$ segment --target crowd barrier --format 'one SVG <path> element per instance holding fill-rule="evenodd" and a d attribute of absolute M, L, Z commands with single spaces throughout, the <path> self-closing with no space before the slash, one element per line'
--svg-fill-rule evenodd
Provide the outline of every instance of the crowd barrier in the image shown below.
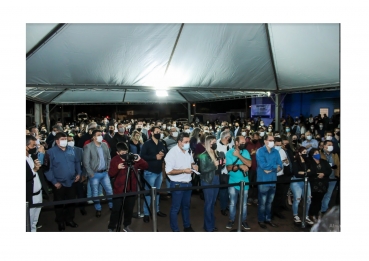
<path fill-rule="evenodd" d="M 306 208 L 308 185 L 308 177 L 304 177 L 304 178 L 286 181 L 279 181 L 257 182 L 246 182 L 242 181 L 238 183 L 224 184 L 217 185 L 199 186 L 195 186 L 183 188 L 172 188 L 158 189 L 155 187 L 151 187 L 151 189 L 134 192 L 123 193 L 119 194 L 77 199 L 57 201 L 34 204 L 29 204 L 29 202 L 26 202 L 26 232 L 31 232 L 30 215 L 29 208 L 51 206 L 66 204 L 88 202 L 86 201 L 93 200 L 110 199 L 123 197 L 127 196 L 138 195 L 151 195 L 151 213 L 157 213 L 156 206 L 156 197 L 157 193 L 163 192 L 165 193 L 169 191 L 190 190 L 202 189 L 215 188 L 223 188 L 235 186 L 240 186 L 239 202 L 243 202 L 244 186 L 247 185 L 256 185 L 286 183 L 299 182 L 304 181 L 303 211 L 303 213 L 301 225 L 302 229 L 306 227 Z M 241 232 L 241 217 L 243 208 L 243 204 L 239 204 L 238 217 L 237 232 Z M 156 215 L 152 215 L 153 232 L 157 232 L 157 219 Z M 140 210 L 141 204 L 138 199 L 138 216 L 140 216 Z M 339 179 L 329 179 L 329 181 L 339 181 Z"/>

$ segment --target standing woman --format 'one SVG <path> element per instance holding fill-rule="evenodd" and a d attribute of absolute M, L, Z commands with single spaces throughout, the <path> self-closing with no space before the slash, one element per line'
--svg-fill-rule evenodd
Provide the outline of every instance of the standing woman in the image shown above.
<path fill-rule="evenodd" d="M 197 144 L 200 143 L 200 137 L 202 133 L 202 130 L 200 128 L 196 127 L 197 128 L 194 128 L 191 134 L 190 139 L 190 147 L 191 151 L 193 151 L 194 153 Z"/>
<path fill-rule="evenodd" d="M 330 164 L 325 160 L 320 158 L 320 153 L 318 149 L 312 148 L 309 153 L 310 163 L 310 168 L 311 172 L 310 179 L 311 192 L 312 198 L 310 207 L 309 214 L 314 222 L 316 222 L 321 208 L 323 198 L 328 189 L 329 177 L 332 170 Z"/>
<path fill-rule="evenodd" d="M 202 186 L 213 185 L 219 185 L 219 175 L 221 170 L 224 166 L 224 160 L 220 161 L 219 160 L 218 152 L 216 151 L 217 145 L 215 136 L 210 135 L 206 137 L 205 142 L 205 147 L 206 151 L 199 155 L 200 165 L 200 177 Z M 204 227 L 205 231 L 210 232 L 216 231 L 215 222 L 214 207 L 217 197 L 220 188 L 209 188 L 203 189 L 204 199 L 205 197 L 204 214 Z"/>
<path fill-rule="evenodd" d="M 141 133 L 136 130 L 134 130 L 132 134 L 131 138 L 129 142 L 129 152 L 140 155 L 141 149 L 143 144 L 143 140 L 141 134 Z"/>

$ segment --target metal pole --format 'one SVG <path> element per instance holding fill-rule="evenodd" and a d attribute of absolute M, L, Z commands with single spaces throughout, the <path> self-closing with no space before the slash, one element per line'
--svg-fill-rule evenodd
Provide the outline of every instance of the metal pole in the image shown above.
<path fill-rule="evenodd" d="M 26 232 L 31 232 L 30 216 L 30 213 L 29 202 L 26 202 Z"/>
<path fill-rule="evenodd" d="M 64 119 L 64 105 L 62 105 L 61 119 L 61 120 L 63 127 L 65 126 Z"/>
<path fill-rule="evenodd" d="M 238 223 L 237 232 L 241 232 L 241 227 L 243 206 L 244 191 L 244 187 L 245 185 L 244 181 L 241 181 L 240 184 L 240 191 L 239 202 L 239 206 Z"/>
<path fill-rule="evenodd" d="M 192 103 L 188 102 L 188 121 L 190 124 L 191 112 L 191 104 Z"/>
<path fill-rule="evenodd" d="M 141 213 L 141 194 L 138 195 L 137 206 L 137 216 L 138 218 L 142 218 L 144 215 L 145 214 Z M 137 191 L 140 191 L 140 187 L 138 182 L 137 185 Z M 138 169 L 138 173 L 141 173 L 141 171 L 142 170 Z"/>
<path fill-rule="evenodd" d="M 36 124 L 36 126 L 37 128 L 40 124 L 40 112 L 39 105 L 38 103 L 34 103 L 34 120 Z"/>
<path fill-rule="evenodd" d="M 157 232 L 157 215 L 156 200 L 157 190 L 156 192 L 156 187 L 152 187 L 151 190 L 151 198 L 152 214 L 153 228 L 153 232 Z"/>
<path fill-rule="evenodd" d="M 281 94 L 277 93 L 275 95 L 275 129 L 276 131 L 280 131 L 280 114 L 279 105 L 280 99 L 280 95 Z"/>
<path fill-rule="evenodd" d="M 306 213 L 307 215 L 306 210 L 307 199 L 308 185 L 308 177 L 305 177 L 304 184 L 304 188 L 303 205 L 303 214 L 302 218 L 301 227 L 304 228 L 306 227 Z"/>

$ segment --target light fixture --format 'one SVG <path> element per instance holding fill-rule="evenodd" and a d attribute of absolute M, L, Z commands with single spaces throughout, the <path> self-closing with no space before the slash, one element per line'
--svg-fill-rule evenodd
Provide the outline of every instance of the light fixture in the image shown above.
<path fill-rule="evenodd" d="M 267 93 L 266 91 L 267 96 L 270 97 L 271 92 L 270 94 L 269 90 Z"/>
<path fill-rule="evenodd" d="M 156 90 L 156 95 L 159 97 L 164 97 L 168 96 L 168 94 L 166 90 Z"/>

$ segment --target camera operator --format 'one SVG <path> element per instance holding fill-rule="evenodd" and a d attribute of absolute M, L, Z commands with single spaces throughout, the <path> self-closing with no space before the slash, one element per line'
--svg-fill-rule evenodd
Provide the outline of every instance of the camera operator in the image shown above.
<path fill-rule="evenodd" d="M 128 153 L 128 146 L 124 143 L 117 143 L 116 147 L 117 151 L 117 155 L 113 157 L 110 163 L 109 173 L 108 173 L 111 178 L 115 178 L 115 181 L 113 183 L 113 195 L 119 194 L 127 192 L 133 192 L 137 191 L 137 178 L 135 173 L 132 170 L 131 173 L 127 173 L 128 168 L 128 164 L 133 163 L 132 166 L 137 173 L 138 169 L 145 170 L 148 168 L 148 164 L 145 160 L 141 159 L 139 155 L 135 154 Z M 126 196 L 124 199 L 124 207 L 123 205 L 124 215 L 123 230 L 126 232 L 134 232 L 128 227 L 131 223 L 132 216 L 135 203 L 136 195 Z M 123 202 L 123 198 L 113 198 L 113 206 L 108 227 L 109 231 L 111 232 L 115 230 L 119 217 L 120 209 Z M 132 156 L 136 157 L 136 159 L 131 159 Z M 129 174 L 128 181 L 126 179 Z M 127 181 L 127 187 L 125 186 Z"/>
<path fill-rule="evenodd" d="M 237 183 L 241 181 L 249 182 L 248 171 L 252 164 L 252 161 L 249 152 L 245 149 L 246 139 L 242 136 L 237 136 L 235 140 L 235 144 L 234 148 L 229 150 L 226 154 L 226 164 L 229 176 L 229 184 L 233 183 Z M 240 190 L 240 186 L 228 187 L 230 200 L 229 207 L 229 221 L 226 227 L 228 229 L 232 229 L 234 222 L 236 214 L 236 207 Z M 251 229 L 246 221 L 247 215 L 247 202 L 249 185 L 245 185 L 244 190 L 243 201 L 238 204 L 243 204 L 242 223 L 242 227 L 245 229 Z"/>

